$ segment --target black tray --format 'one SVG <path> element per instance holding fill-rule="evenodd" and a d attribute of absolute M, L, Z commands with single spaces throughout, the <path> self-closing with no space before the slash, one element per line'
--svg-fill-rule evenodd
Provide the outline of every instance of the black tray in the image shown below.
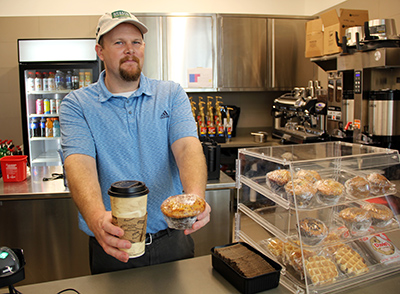
<path fill-rule="evenodd" d="M 255 293 L 275 288 L 279 285 L 280 272 L 282 268 L 279 264 L 274 261 L 261 253 L 246 243 L 242 242 L 237 242 L 235 243 L 229 244 L 222 246 L 216 246 L 211 249 L 212 255 L 212 266 L 227 280 L 237 289 L 242 293 L 248 294 Z M 241 244 L 250 250 L 254 252 L 260 256 L 270 264 L 276 271 L 272 272 L 262 275 L 251 278 L 247 278 L 240 274 L 236 271 L 228 264 L 219 257 L 219 256 L 213 251 L 218 248 L 228 247 L 236 244 Z"/>

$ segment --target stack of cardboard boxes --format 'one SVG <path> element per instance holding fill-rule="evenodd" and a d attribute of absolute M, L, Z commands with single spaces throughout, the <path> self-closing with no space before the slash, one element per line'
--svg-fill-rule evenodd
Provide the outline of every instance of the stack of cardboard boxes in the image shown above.
<path fill-rule="evenodd" d="M 306 22 L 306 45 L 305 56 L 306 58 L 317 57 L 338 53 L 339 53 L 343 50 L 337 46 L 336 39 L 336 32 L 338 32 L 340 42 L 342 42 L 342 37 L 345 36 L 345 30 L 350 27 L 359 26 L 364 26 L 364 23 L 369 20 L 368 15 L 368 10 L 360 10 L 340 9 L 340 16 L 338 16 L 336 9 L 334 9 L 320 15 L 320 18 Z"/>

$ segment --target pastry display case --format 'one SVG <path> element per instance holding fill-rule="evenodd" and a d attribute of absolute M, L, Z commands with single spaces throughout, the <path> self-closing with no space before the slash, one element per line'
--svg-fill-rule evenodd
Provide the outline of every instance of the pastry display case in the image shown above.
<path fill-rule="evenodd" d="M 337 141 L 331 142 L 238 149 L 236 185 L 238 189 L 237 210 L 235 217 L 235 241 L 246 242 L 282 266 L 280 283 L 295 293 L 325 293 L 337 291 L 388 275 L 400 273 L 400 193 L 400 158 L 397 150 L 395 150 Z"/>

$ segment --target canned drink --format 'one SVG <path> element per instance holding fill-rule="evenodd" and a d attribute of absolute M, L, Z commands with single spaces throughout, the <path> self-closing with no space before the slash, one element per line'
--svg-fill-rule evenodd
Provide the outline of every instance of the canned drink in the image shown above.
<path fill-rule="evenodd" d="M 48 99 L 44 99 L 44 114 L 50 114 L 50 100 Z"/>
<path fill-rule="evenodd" d="M 91 72 L 85 72 L 85 86 L 88 86 L 92 83 Z"/>
<path fill-rule="evenodd" d="M 79 88 L 81 88 L 85 86 L 85 73 L 83 72 L 79 72 Z"/>
<path fill-rule="evenodd" d="M 56 111 L 56 100 L 54 99 L 50 99 L 50 114 L 54 114 L 58 113 Z"/>
<path fill-rule="evenodd" d="M 44 112 L 44 103 L 43 99 L 36 99 L 36 114 L 43 114 Z"/>
<path fill-rule="evenodd" d="M 55 99 L 56 107 L 56 112 L 58 115 L 60 106 L 61 102 L 61 99 Z"/>

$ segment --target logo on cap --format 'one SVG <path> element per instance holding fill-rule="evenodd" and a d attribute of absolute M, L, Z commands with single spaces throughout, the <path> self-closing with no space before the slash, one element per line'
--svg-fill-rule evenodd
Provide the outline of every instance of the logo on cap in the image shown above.
<path fill-rule="evenodd" d="M 117 10 L 119 11 L 115 11 L 111 13 L 112 18 L 125 18 L 123 17 L 131 18 L 131 16 L 129 12 L 121 10 Z"/>

